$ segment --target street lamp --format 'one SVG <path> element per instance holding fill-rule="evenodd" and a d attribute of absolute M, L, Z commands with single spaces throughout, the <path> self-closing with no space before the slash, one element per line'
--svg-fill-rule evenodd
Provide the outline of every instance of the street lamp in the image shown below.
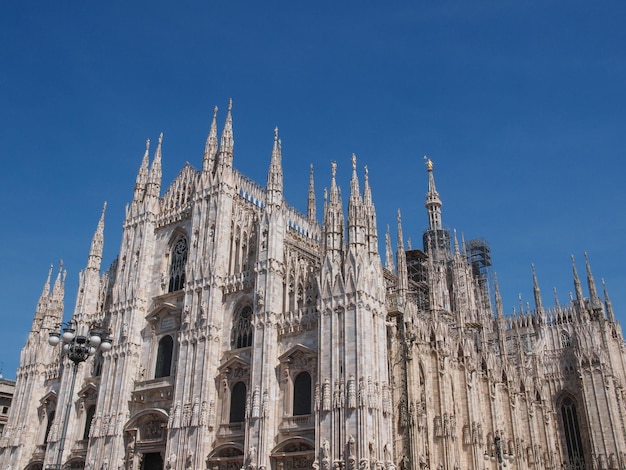
<path fill-rule="evenodd" d="M 65 445 L 67 430 L 78 367 L 79 364 L 85 361 L 99 350 L 103 352 L 110 351 L 112 346 L 112 339 L 109 335 L 110 331 L 96 324 L 90 325 L 90 331 L 88 336 L 76 334 L 75 322 L 70 322 L 63 328 L 62 332 L 50 332 L 48 340 L 49 345 L 54 347 L 62 342 L 62 354 L 67 356 L 72 362 L 72 377 L 64 415 L 63 425 L 61 437 L 54 465 L 47 465 L 46 470 L 60 470 L 62 467 L 62 457 Z"/>
<path fill-rule="evenodd" d="M 493 447 L 495 452 L 488 453 L 486 449 L 484 455 L 484 459 L 487 461 L 491 460 L 494 463 L 497 459 L 498 464 L 498 468 L 501 469 L 507 466 L 506 460 L 508 460 L 512 462 L 515 457 L 513 453 L 507 453 L 506 448 L 502 449 L 502 441 L 499 435 L 496 435 L 493 442 Z"/>

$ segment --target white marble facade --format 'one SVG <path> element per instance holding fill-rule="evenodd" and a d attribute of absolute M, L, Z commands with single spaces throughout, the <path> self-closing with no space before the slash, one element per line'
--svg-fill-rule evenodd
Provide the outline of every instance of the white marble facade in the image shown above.
<path fill-rule="evenodd" d="M 167 190 L 161 191 L 161 137 L 151 162 L 147 144 L 123 227 L 119 255 L 109 270 L 101 273 L 104 209 L 80 281 L 73 319 L 83 326 L 96 322 L 112 331 L 113 349 L 80 365 L 71 405 L 67 436 L 62 457 L 64 468 L 129 469 L 290 470 L 308 468 L 341 470 L 498 469 L 497 454 L 512 469 L 626 469 L 626 437 L 624 395 L 626 377 L 623 338 L 605 288 L 601 296 L 586 258 L 586 296 L 573 263 L 575 295 L 569 304 L 545 308 L 535 273 L 535 307 L 523 306 L 515 316 L 505 316 L 496 283 L 490 276 L 487 244 L 480 241 L 460 242 L 444 228 L 432 161 L 427 160 L 427 228 L 422 251 L 406 246 L 398 213 L 398 247 L 394 250 L 386 233 L 384 266 L 379 255 L 376 215 L 366 168 L 358 177 L 356 157 L 352 156 L 349 198 L 345 205 L 337 184 L 338 173 L 351 166 L 332 163 L 332 177 L 324 198 L 322 220 L 317 219 L 312 167 L 307 214 L 301 214 L 284 201 L 281 144 L 276 129 L 266 185 L 262 187 L 234 169 L 231 105 L 219 140 L 215 112 L 200 171 L 187 163 Z M 65 272 L 62 266 L 47 279 L 21 359 L 9 421 L 0 440 L 0 468 L 40 470 L 54 463 L 59 449 L 70 385 L 69 362 L 47 346 L 48 335 L 62 319 Z"/>

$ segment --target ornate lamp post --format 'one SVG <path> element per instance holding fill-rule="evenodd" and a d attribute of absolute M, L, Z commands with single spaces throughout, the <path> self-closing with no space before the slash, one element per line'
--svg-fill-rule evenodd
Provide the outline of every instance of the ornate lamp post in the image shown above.
<path fill-rule="evenodd" d="M 486 450 L 484 454 L 484 459 L 487 461 L 491 460 L 493 462 L 498 461 L 498 469 L 501 470 L 507 466 L 507 460 L 512 462 L 515 457 L 513 453 L 507 453 L 506 448 L 502 449 L 502 441 L 497 432 L 493 442 L 493 449 L 491 453 Z"/>
<path fill-rule="evenodd" d="M 110 331 L 95 324 L 90 326 L 90 331 L 88 336 L 76 334 L 75 324 L 71 321 L 63 328 L 62 333 L 56 332 L 50 333 L 48 341 L 49 345 L 56 346 L 62 342 L 62 354 L 67 356 L 72 362 L 72 378 L 64 414 L 62 433 L 54 465 L 47 465 L 46 470 L 60 470 L 62 467 L 62 458 L 64 450 L 69 419 L 71 408 L 78 367 L 79 364 L 85 361 L 98 350 L 105 352 L 110 351 L 112 344 L 112 339 L 109 335 Z"/>

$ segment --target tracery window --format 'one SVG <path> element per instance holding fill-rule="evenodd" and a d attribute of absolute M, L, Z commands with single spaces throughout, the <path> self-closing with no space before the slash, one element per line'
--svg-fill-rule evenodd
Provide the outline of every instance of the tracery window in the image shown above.
<path fill-rule="evenodd" d="M 251 346 L 253 337 L 252 322 L 252 308 L 249 306 L 243 306 L 235 315 L 233 319 L 233 324 L 231 338 L 231 343 L 234 348 L 237 349 Z"/>
<path fill-rule="evenodd" d="M 566 448 L 571 468 L 578 469 L 584 469 L 584 455 L 578 417 L 575 404 L 570 397 L 564 397 L 561 403 L 561 412 L 565 436 Z"/>
<path fill-rule="evenodd" d="M 231 391 L 230 410 L 229 423 L 239 423 L 244 421 L 245 416 L 246 394 L 247 389 L 245 383 L 240 381 L 235 384 Z"/>
<path fill-rule="evenodd" d="M 311 414 L 311 375 L 305 371 L 297 375 L 294 383 L 293 392 L 293 415 L 295 416 Z"/>
<path fill-rule="evenodd" d="M 171 375 L 171 367 L 173 352 L 173 338 L 169 335 L 165 335 L 159 342 L 155 371 L 155 378 L 168 377 Z"/>
<path fill-rule="evenodd" d="M 561 344 L 562 348 L 566 348 L 571 346 L 571 340 L 569 335 L 567 332 L 563 331 L 561 334 Z"/>
<path fill-rule="evenodd" d="M 188 253 L 188 246 L 187 239 L 183 236 L 181 236 L 174 245 L 171 256 L 170 273 L 169 288 L 168 292 L 173 292 L 181 289 L 184 287 L 185 279 L 185 269 Z"/>

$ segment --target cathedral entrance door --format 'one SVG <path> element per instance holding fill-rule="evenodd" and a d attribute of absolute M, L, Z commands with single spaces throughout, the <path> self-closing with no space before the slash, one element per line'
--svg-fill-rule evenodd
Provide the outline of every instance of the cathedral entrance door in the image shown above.
<path fill-rule="evenodd" d="M 160 452 L 154 452 L 152 453 L 148 453 L 144 454 L 141 470 L 163 470 L 163 460 Z"/>

